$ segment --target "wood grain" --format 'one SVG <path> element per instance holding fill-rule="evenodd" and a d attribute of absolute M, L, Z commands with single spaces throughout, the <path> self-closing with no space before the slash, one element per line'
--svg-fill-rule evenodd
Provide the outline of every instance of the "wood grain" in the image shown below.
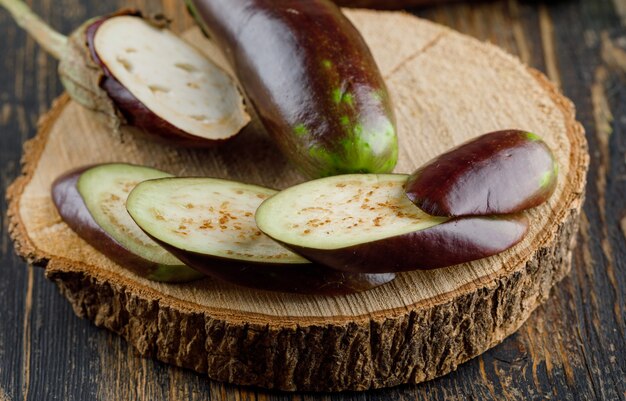
<path fill-rule="evenodd" d="M 6 233 L 6 221 L 3 215 L 2 265 L 5 276 L 0 283 L 0 293 L 7 302 L 1 306 L 0 341 L 0 383 L 9 399 L 22 399 L 23 389 L 27 387 L 29 399 L 217 399 L 301 400 L 472 399 L 625 399 L 624 328 L 615 315 L 624 316 L 624 269 L 626 246 L 618 224 L 624 216 L 624 140 L 626 95 L 620 74 L 610 67 L 605 93 L 613 118 L 608 144 L 610 166 L 604 170 L 607 184 L 602 195 L 596 189 L 600 163 L 591 95 L 595 69 L 606 63 L 601 56 L 599 37 L 604 30 L 618 43 L 625 30 L 611 0 L 598 1 L 563 2 L 546 8 L 554 27 L 554 50 L 564 91 L 577 103 L 580 118 L 586 126 L 592 151 L 592 165 L 582 234 L 575 252 L 573 272 L 554 293 L 549 303 L 539 309 L 518 333 L 499 346 L 444 378 L 417 386 L 407 386 L 364 394 L 291 396 L 223 385 L 207 381 L 201 376 L 135 357 L 122 341 L 74 318 L 71 309 L 37 270 L 26 269 L 13 254 Z M 0 48 L 4 50 L 0 68 L 9 72 L 0 81 L 1 116 L 0 159 L 3 168 L 0 177 L 3 188 L 17 175 L 20 143 L 34 132 L 34 122 L 61 90 L 54 74 L 54 62 L 49 60 L 0 13 Z M 505 1 L 492 4 L 440 7 L 424 10 L 420 14 L 485 40 L 489 40 L 517 55 L 525 48 L 529 63 L 545 71 L 545 58 L 541 38 L 538 8 L 533 4 Z M 94 2 L 63 1 L 55 8 L 50 1 L 35 1 L 35 8 L 56 26 L 67 31 L 87 17 L 113 10 L 113 5 Z M 30 377 L 25 381 L 22 369 L 25 348 L 29 350 Z M 164 8 L 176 16 L 183 15 L 175 1 L 165 1 Z M 608 249 L 614 266 L 614 286 L 606 268 Z M 30 314 L 25 315 L 29 276 L 32 281 Z M 609 247 L 602 248 L 603 224 L 607 225 Z M 162 4 L 150 1 L 139 5 L 158 10 Z M 34 327 L 27 335 L 23 333 L 24 320 Z M 607 200 L 603 213 L 598 206 L 600 196 Z M 512 23 L 520 26 L 515 35 L 509 28 Z"/>

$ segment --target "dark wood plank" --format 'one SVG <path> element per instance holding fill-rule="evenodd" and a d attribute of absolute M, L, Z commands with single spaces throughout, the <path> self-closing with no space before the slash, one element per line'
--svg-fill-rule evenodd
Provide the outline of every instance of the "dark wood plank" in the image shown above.
<path fill-rule="evenodd" d="M 527 63 L 547 73 L 577 105 L 579 118 L 587 130 L 592 160 L 580 237 L 574 252 L 573 271 L 519 331 L 498 346 L 449 375 L 427 383 L 363 393 L 331 394 L 283 394 L 211 382 L 201 375 L 138 357 L 121 339 L 75 317 L 72 310 L 38 268 L 28 267 L 15 256 L 7 232 L 5 200 L 0 199 L 2 225 L 0 297 L 5 301 L 0 306 L 0 400 L 107 400 L 122 399 L 153 400 L 381 400 L 577 400 L 582 399 L 615 400 L 626 399 L 626 205 L 626 65 L 620 64 L 619 51 L 626 49 L 626 6 L 622 0 L 592 0 L 564 1 L 548 4 L 505 0 L 493 3 L 448 5 L 420 10 L 418 14 L 484 40 L 488 40 L 521 57 Z M 0 140 L 0 184 L 2 191 L 18 173 L 21 144 L 35 133 L 36 121 L 62 89 L 55 72 L 56 62 L 48 57 L 10 21 L 6 13 L 0 12 Z M 92 0 L 34 0 L 33 7 L 51 24 L 66 33 L 89 17 L 114 10 L 114 4 Z M 192 23 L 177 0 L 138 0 L 131 3 L 149 11 L 164 11 L 175 18 L 175 28 L 182 29 Z M 117 1 L 119 6 L 128 6 L 128 2 Z"/>

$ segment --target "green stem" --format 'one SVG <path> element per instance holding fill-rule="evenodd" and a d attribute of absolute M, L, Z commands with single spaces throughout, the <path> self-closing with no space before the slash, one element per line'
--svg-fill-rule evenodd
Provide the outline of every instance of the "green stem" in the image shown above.
<path fill-rule="evenodd" d="M 67 44 L 67 37 L 54 30 L 42 20 L 21 0 L 0 0 L 0 5 L 9 11 L 17 24 L 29 33 L 32 38 L 52 56 L 59 60 Z"/>

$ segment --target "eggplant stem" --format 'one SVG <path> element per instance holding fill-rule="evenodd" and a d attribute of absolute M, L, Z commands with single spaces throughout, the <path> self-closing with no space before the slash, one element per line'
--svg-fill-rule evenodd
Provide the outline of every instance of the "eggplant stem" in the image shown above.
<path fill-rule="evenodd" d="M 17 24 L 29 33 L 44 50 L 56 59 L 60 58 L 67 44 L 67 37 L 54 30 L 30 9 L 27 4 L 20 0 L 0 0 L 0 5 L 9 11 Z"/>

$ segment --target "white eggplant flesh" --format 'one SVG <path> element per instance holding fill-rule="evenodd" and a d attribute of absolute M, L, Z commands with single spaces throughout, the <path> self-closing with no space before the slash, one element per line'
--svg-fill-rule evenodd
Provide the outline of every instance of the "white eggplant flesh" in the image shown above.
<path fill-rule="evenodd" d="M 135 16 L 123 15 L 107 19 L 98 28 L 94 38 L 94 49 L 98 57 L 112 75 L 117 80 L 148 109 L 158 117 L 184 132 L 190 135 L 210 140 L 224 140 L 237 134 L 251 119 L 245 110 L 243 98 L 239 92 L 233 79 L 214 63 L 193 46 L 166 29 L 153 26 L 145 20 Z"/>

